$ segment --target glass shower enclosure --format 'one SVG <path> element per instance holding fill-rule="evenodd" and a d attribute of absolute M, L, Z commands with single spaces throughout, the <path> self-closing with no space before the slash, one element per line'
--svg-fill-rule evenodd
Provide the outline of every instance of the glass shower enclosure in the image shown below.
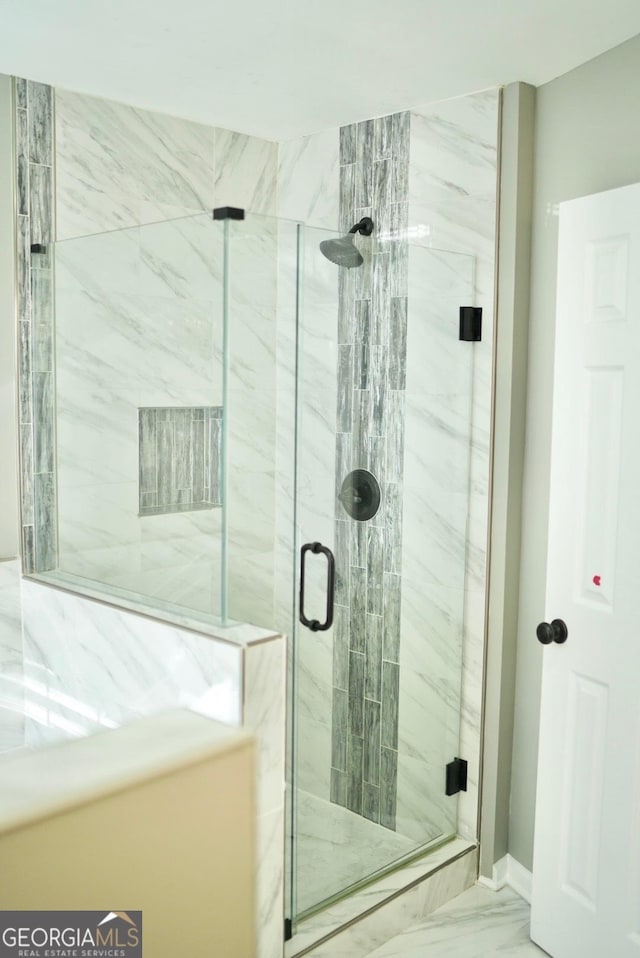
<path fill-rule="evenodd" d="M 58 534 L 55 560 L 39 573 L 68 586 L 195 626 L 244 621 L 290 635 L 288 909 L 293 924 L 366 881 L 456 835 L 457 797 L 445 793 L 445 768 L 458 755 L 467 531 L 472 380 L 471 345 L 458 339 L 458 307 L 473 304 L 473 259 L 408 242 L 405 234 L 384 226 L 358 241 L 364 262 L 356 268 L 337 267 L 318 248 L 333 232 L 257 215 L 217 220 L 201 215 L 60 242 L 55 245 L 55 442 Z"/>

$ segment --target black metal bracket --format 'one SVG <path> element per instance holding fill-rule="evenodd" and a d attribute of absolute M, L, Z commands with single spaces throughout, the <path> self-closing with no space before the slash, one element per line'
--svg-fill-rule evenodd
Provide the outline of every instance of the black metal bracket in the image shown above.
<path fill-rule="evenodd" d="M 459 320 L 459 340 L 474 342 L 481 341 L 482 337 L 482 307 L 461 306 L 459 311 L 460 315 Z"/>
<path fill-rule="evenodd" d="M 224 207 L 220 207 L 213 210 L 213 220 L 224 220 L 228 219 L 237 220 L 245 220 L 245 209 L 228 206 Z"/>
<path fill-rule="evenodd" d="M 31 244 L 30 249 L 31 254 L 47 254 L 47 245 L 39 243 L 34 243 L 36 244 Z"/>
<path fill-rule="evenodd" d="M 293 937 L 292 928 L 292 920 L 289 918 L 284 918 L 284 942 L 289 941 Z"/>
<path fill-rule="evenodd" d="M 447 796 L 454 795 L 461 791 L 467 791 L 467 780 L 468 764 L 466 760 L 457 757 L 446 766 L 446 786 L 445 791 Z"/>

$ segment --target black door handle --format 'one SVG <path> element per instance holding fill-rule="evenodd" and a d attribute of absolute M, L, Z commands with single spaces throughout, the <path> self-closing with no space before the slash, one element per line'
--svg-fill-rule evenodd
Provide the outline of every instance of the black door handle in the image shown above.
<path fill-rule="evenodd" d="M 563 644 L 568 639 L 568 630 L 564 621 L 560 619 L 555 619 L 550 623 L 542 622 L 537 626 L 536 633 L 538 639 L 542 644 L 547 645 L 552 643 Z"/>
<path fill-rule="evenodd" d="M 300 580 L 299 615 L 300 622 L 312 631 L 324 631 L 329 629 L 333 622 L 335 582 L 335 561 L 332 550 L 318 542 L 304 544 L 301 549 Z M 327 559 L 327 597 L 325 621 L 321 623 L 318 619 L 309 620 L 306 616 L 304 610 L 305 578 L 305 559 L 308 552 L 315 554 L 324 554 Z"/>

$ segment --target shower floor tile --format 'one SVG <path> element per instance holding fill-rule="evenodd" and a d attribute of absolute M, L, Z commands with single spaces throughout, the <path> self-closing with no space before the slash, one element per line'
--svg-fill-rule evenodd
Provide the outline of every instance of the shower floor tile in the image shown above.
<path fill-rule="evenodd" d="M 425 919 L 413 925 L 371 953 L 368 958 L 456 958 L 544 958 L 548 955 L 529 940 L 529 905 L 508 887 L 496 892 L 479 885 L 475 885 Z"/>
<path fill-rule="evenodd" d="M 373 823 L 339 806 L 303 792 L 298 795 L 297 820 L 297 911 L 303 912 L 392 862 L 416 850 L 416 843 L 400 834 Z"/>

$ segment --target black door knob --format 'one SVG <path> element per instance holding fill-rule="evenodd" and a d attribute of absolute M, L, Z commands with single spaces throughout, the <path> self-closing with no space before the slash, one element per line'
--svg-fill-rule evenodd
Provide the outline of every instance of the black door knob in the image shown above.
<path fill-rule="evenodd" d="M 564 621 L 560 619 L 555 619 L 550 623 L 542 622 L 537 626 L 536 633 L 538 639 L 542 644 L 547 645 L 552 643 L 563 644 L 568 639 L 568 630 Z"/>

